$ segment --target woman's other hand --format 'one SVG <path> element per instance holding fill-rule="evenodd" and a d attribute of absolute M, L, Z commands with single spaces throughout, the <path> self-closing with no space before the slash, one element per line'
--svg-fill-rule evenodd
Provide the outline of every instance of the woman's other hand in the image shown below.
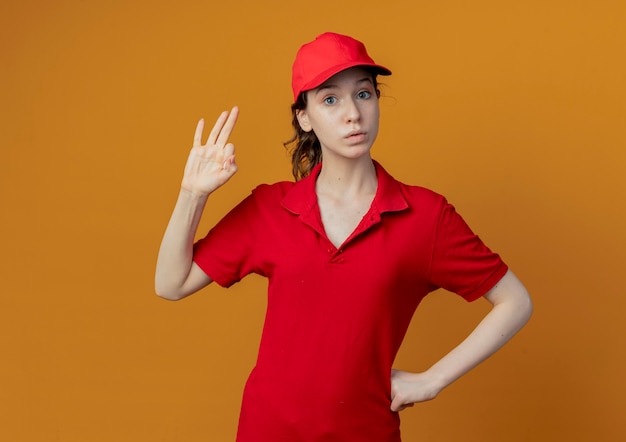
<path fill-rule="evenodd" d="M 416 403 L 428 401 L 434 399 L 440 391 L 440 389 L 434 379 L 427 372 L 421 373 L 412 373 L 393 369 L 391 375 L 391 411 L 398 412 L 412 406 Z"/>
<path fill-rule="evenodd" d="M 236 106 L 230 112 L 224 111 L 218 118 L 208 136 L 206 144 L 202 144 L 204 125 L 203 118 L 197 123 L 193 144 L 185 168 L 181 186 L 184 189 L 198 196 L 207 196 L 228 181 L 238 171 L 235 163 L 234 144 L 227 142 L 238 118 L 239 110 Z"/>

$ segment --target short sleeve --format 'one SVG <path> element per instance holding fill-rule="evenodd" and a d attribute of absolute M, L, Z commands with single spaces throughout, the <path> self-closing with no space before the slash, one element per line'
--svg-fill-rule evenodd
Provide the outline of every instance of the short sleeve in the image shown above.
<path fill-rule="evenodd" d="M 431 264 L 431 280 L 436 286 L 458 294 L 468 301 L 472 301 L 479 298 L 485 294 L 504 276 L 508 268 L 499 255 L 491 251 L 469 227 L 463 219 L 450 204 L 444 201 L 437 225 Z"/>
<path fill-rule="evenodd" d="M 206 236 L 194 244 L 194 251 L 193 260 L 207 275 L 221 286 L 228 287 L 242 279 L 246 275 L 258 271 L 256 263 L 256 233 L 255 222 L 258 218 L 258 206 L 253 192 L 226 215 L 210 230 Z"/>

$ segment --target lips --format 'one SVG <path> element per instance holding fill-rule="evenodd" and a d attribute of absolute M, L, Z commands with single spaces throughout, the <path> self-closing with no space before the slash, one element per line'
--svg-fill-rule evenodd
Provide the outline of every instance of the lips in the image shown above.
<path fill-rule="evenodd" d="M 359 145 L 365 142 L 367 139 L 366 133 L 362 131 L 351 131 L 345 138 L 348 144 L 351 145 Z"/>
<path fill-rule="evenodd" d="M 351 131 L 345 138 L 350 139 L 354 139 L 361 138 L 365 136 L 365 132 L 356 130 L 355 131 Z"/>

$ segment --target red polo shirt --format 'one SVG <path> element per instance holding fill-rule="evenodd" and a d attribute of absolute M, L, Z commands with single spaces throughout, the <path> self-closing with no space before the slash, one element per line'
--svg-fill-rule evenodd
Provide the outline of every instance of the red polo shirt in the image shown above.
<path fill-rule="evenodd" d="M 425 295 L 440 287 L 459 294 L 468 301 L 481 297 L 506 273 L 507 268 L 498 255 L 490 251 L 442 196 L 423 188 L 399 183 L 375 162 L 378 181 L 377 192 L 370 209 L 359 225 L 338 250 L 326 237 L 318 209 L 315 184 L 321 165 L 317 166 L 308 177 L 297 182 L 280 182 L 273 185 L 261 185 L 219 222 L 195 247 L 194 260 L 217 284 L 228 287 L 251 272 L 266 276 L 269 282 L 267 312 L 257 363 L 245 387 L 237 441 L 242 442 L 321 441 L 398 442 L 400 438 L 398 414 L 390 411 L 390 370 L 414 311 Z"/>

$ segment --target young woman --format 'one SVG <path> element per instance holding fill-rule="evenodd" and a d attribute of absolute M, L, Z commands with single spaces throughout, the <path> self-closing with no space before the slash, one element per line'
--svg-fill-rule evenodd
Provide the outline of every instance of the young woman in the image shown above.
<path fill-rule="evenodd" d="M 293 166 L 295 181 L 259 186 L 196 244 L 192 242 L 208 197 L 237 172 L 233 145 L 227 142 L 239 114 L 237 107 L 220 115 L 203 145 L 204 121 L 199 121 L 183 177 L 180 194 L 160 247 L 156 273 L 156 291 L 162 297 L 177 301 L 214 281 L 228 287 L 251 272 L 266 276 L 269 281 L 267 312 L 257 363 L 245 387 L 237 440 L 241 442 L 320 441 L 400 442 L 399 410 L 436 397 L 440 391 L 503 346 L 529 319 L 532 308 L 527 291 L 498 255 L 488 249 L 442 196 L 423 188 L 402 184 L 389 175 L 369 154 L 378 132 L 379 114 L 377 75 L 390 75 L 390 70 L 373 62 L 360 42 L 342 34 L 326 33 L 300 48 L 293 66 L 293 123 L 295 128 Z M 469 301 L 484 297 L 494 307 L 463 342 L 422 374 L 392 370 L 392 364 L 414 312 L 422 298 L 439 287 L 452 291 Z"/>

